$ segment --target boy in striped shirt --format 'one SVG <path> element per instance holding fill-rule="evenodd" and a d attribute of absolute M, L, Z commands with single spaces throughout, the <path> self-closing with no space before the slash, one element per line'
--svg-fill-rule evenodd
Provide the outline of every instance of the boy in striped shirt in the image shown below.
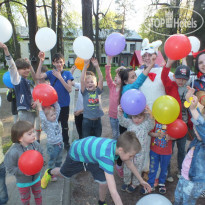
<path fill-rule="evenodd" d="M 130 168 L 133 173 L 144 187 L 146 189 L 150 192 L 151 188 L 142 178 L 133 163 L 132 158 L 141 150 L 141 146 L 134 132 L 128 131 L 120 135 L 117 140 L 113 140 L 108 138 L 96 137 L 89 137 L 74 141 L 70 148 L 69 152 L 65 161 L 61 168 L 57 167 L 53 169 L 47 169 L 41 181 L 42 188 L 46 188 L 48 183 L 51 179 L 51 175 L 61 175 L 68 178 L 84 170 L 86 171 L 90 171 L 95 181 L 99 183 L 99 205 L 106 205 L 105 200 L 108 187 L 115 205 L 123 205 L 122 201 L 117 191 L 114 176 L 114 166 L 115 160 L 119 157 L 125 162 L 128 168 Z"/>

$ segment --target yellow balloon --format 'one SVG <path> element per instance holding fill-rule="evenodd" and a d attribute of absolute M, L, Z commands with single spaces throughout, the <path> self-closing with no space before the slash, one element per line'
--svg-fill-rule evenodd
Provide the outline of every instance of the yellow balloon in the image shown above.
<path fill-rule="evenodd" d="M 173 122 L 178 118 L 180 110 L 180 107 L 178 102 L 174 97 L 167 95 L 163 95 L 165 96 L 161 96 L 155 100 L 155 101 L 152 108 L 152 112 L 154 117 L 159 123 L 164 124 L 169 124 Z"/>

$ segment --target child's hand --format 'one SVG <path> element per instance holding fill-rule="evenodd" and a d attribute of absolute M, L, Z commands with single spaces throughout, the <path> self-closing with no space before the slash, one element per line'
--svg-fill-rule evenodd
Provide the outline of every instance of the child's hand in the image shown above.
<path fill-rule="evenodd" d="M 118 105 L 118 115 L 121 116 L 122 116 L 123 112 L 123 110 L 121 106 L 122 105 Z"/>
<path fill-rule="evenodd" d="M 152 112 L 147 104 L 145 108 L 145 113 L 149 115 L 151 119 L 152 118 L 153 118 Z"/>
<path fill-rule="evenodd" d="M 71 68 L 70 72 L 73 74 L 77 67 L 76 67 L 74 64 Z"/>
<path fill-rule="evenodd" d="M 176 61 L 168 58 L 166 65 L 167 68 L 171 68 L 172 64 Z"/>
<path fill-rule="evenodd" d="M 52 73 L 55 77 L 59 79 L 62 78 L 61 73 L 61 72 L 55 69 L 54 70 L 53 68 Z"/>
<path fill-rule="evenodd" d="M 75 116 L 79 116 L 82 112 L 82 110 L 77 110 L 79 111 L 75 111 L 74 114 Z"/>
<path fill-rule="evenodd" d="M 39 100 L 35 100 L 37 101 L 33 102 L 33 106 L 34 104 L 36 108 L 37 107 L 38 110 L 41 110 L 42 108 L 42 104 Z"/>
<path fill-rule="evenodd" d="M 7 49 L 7 47 L 4 43 L 0 42 L 0 48 Z"/>
<path fill-rule="evenodd" d="M 145 189 L 150 193 L 151 191 L 151 187 L 148 183 L 143 180 L 141 183 L 141 184 L 144 188 Z"/>
<path fill-rule="evenodd" d="M 93 65 L 95 68 L 99 67 L 99 64 L 97 59 L 96 58 L 92 58 L 91 61 Z"/>
<path fill-rule="evenodd" d="M 190 110 L 196 109 L 198 102 L 198 98 L 194 95 L 193 94 L 193 99 L 191 104 L 189 108 L 190 108 Z"/>
<path fill-rule="evenodd" d="M 164 136 L 166 136 L 166 140 L 175 140 L 177 139 L 173 138 L 167 134 Z"/>
<path fill-rule="evenodd" d="M 40 51 L 38 55 L 38 56 L 41 62 L 42 60 L 42 63 L 45 59 L 45 53 L 41 51 Z"/>
<path fill-rule="evenodd" d="M 189 98 L 193 96 L 194 95 L 195 89 L 190 87 L 191 86 L 187 86 L 188 93 L 187 91 L 185 98 L 187 102 L 189 102 Z"/>

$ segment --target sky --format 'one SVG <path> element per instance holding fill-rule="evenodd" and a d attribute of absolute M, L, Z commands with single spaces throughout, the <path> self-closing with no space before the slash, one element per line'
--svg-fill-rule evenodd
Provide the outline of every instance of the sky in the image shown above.
<path fill-rule="evenodd" d="M 146 8 L 151 2 L 151 0 L 133 0 L 135 7 L 136 13 L 132 15 L 128 16 L 126 26 L 127 24 L 127 28 L 131 30 L 135 30 L 137 33 L 140 26 L 144 21 L 144 14 L 146 10 Z M 80 13 L 81 15 L 81 0 L 70 0 L 71 4 L 72 10 L 74 10 Z M 112 2 L 111 5 L 110 10 L 115 11 L 115 0 L 101 0 L 101 2 L 103 2 L 101 6 L 102 6 L 102 9 L 106 9 L 110 3 L 111 2 Z"/>

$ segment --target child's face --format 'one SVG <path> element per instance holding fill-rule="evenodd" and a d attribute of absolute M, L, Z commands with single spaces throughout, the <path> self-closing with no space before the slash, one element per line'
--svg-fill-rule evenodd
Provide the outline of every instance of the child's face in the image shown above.
<path fill-rule="evenodd" d="M 114 83 L 117 85 L 121 85 L 121 79 L 118 73 L 117 73 L 114 79 Z"/>
<path fill-rule="evenodd" d="M 148 66 L 150 65 L 152 61 L 151 60 L 153 54 L 147 53 L 145 53 L 142 57 L 142 59 L 145 65 Z M 154 55 L 156 55 L 155 53 Z"/>
<path fill-rule="evenodd" d="M 31 129 L 23 134 L 23 135 L 19 140 L 19 141 L 22 145 L 27 146 L 32 143 L 36 140 L 36 134 L 34 129 L 33 128 Z"/>
<path fill-rule="evenodd" d="M 95 90 L 97 85 L 96 78 L 93 76 L 88 76 L 90 77 L 86 77 L 85 82 L 86 89 L 90 91 L 94 91 Z"/>
<path fill-rule="evenodd" d="M 18 69 L 18 72 L 21 77 L 26 78 L 29 76 L 30 72 L 30 68 L 21 68 L 23 69 Z"/>
<path fill-rule="evenodd" d="M 135 71 L 133 70 L 134 71 L 130 71 L 128 74 L 128 80 L 124 82 L 126 83 L 124 84 L 131 84 L 135 82 L 137 78 Z"/>
<path fill-rule="evenodd" d="M 122 147 L 119 153 L 119 155 L 122 161 L 125 161 L 133 159 L 133 157 L 137 154 L 136 151 L 130 150 L 132 151 L 126 152 L 125 153 Z"/>
<path fill-rule="evenodd" d="M 132 116 L 132 120 L 134 124 L 138 124 L 137 125 L 142 123 L 144 121 L 145 117 L 144 115 L 139 115 L 135 116 Z"/>
<path fill-rule="evenodd" d="M 48 121 L 55 122 L 56 120 L 56 115 L 55 110 L 51 109 L 46 115 L 46 117 Z"/>
<path fill-rule="evenodd" d="M 198 63 L 199 71 L 203 73 L 204 75 L 205 73 L 205 54 L 201 54 L 198 59 Z"/>
<path fill-rule="evenodd" d="M 178 87 L 182 87 L 186 84 L 188 80 L 179 78 L 175 78 L 175 81 L 178 86 Z"/>
<path fill-rule="evenodd" d="M 60 58 L 59 60 L 55 60 L 51 63 L 56 67 L 57 70 L 62 71 L 65 64 L 65 63 L 64 59 Z"/>

